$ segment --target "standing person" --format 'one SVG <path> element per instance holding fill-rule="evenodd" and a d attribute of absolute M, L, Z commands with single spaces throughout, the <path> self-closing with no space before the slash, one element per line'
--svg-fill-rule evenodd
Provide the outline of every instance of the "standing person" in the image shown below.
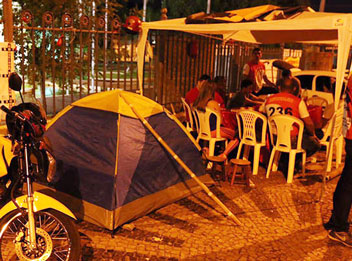
<path fill-rule="evenodd" d="M 352 238 L 349 232 L 349 226 L 348 219 L 352 202 L 352 76 L 350 76 L 347 87 L 346 93 L 343 122 L 343 132 L 345 139 L 345 147 L 346 155 L 344 168 L 335 190 L 333 197 L 333 207 L 332 214 L 329 221 L 324 224 L 325 229 L 330 230 L 328 237 L 333 240 L 341 243 L 348 247 L 352 247 Z"/>
<path fill-rule="evenodd" d="M 197 98 L 199 94 L 199 90 L 203 82 L 210 81 L 210 79 L 211 79 L 209 75 L 205 74 L 203 74 L 198 80 L 196 86 L 192 89 L 186 93 L 185 99 L 188 104 L 191 105 L 192 105 Z"/>
<path fill-rule="evenodd" d="M 263 85 L 263 79 L 265 83 L 271 87 L 275 87 L 275 85 L 270 81 L 266 75 L 265 71 L 265 67 L 264 63 L 260 62 L 260 60 L 262 57 L 262 52 L 260 48 L 254 48 L 252 52 L 252 57 L 250 61 L 246 64 L 245 65 L 243 69 L 243 75 L 245 79 L 251 79 L 254 84 L 254 91 L 260 91 Z"/>
<path fill-rule="evenodd" d="M 292 82 L 294 89 L 293 94 L 298 97 L 300 97 L 301 88 L 301 84 L 299 79 L 296 77 L 292 76 L 292 74 L 290 70 L 285 69 L 285 70 L 282 71 L 282 78 L 278 80 L 276 85 L 279 90 L 281 87 L 285 82 L 285 81 L 292 80 Z"/>

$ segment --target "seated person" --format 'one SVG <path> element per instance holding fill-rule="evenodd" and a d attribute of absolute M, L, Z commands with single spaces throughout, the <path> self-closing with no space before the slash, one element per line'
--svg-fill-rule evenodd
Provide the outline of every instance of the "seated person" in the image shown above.
<path fill-rule="evenodd" d="M 324 134 L 327 130 L 329 121 L 331 120 L 334 113 L 335 112 L 334 103 L 330 103 L 332 104 L 328 104 L 324 110 L 322 116 L 322 123 L 321 128 L 316 129 L 316 134 L 319 139 L 322 139 L 324 136 Z M 342 102 L 340 102 L 337 111 L 342 109 L 344 109 L 340 107 L 343 107 L 344 103 Z"/>
<path fill-rule="evenodd" d="M 250 95 L 253 100 L 254 97 L 258 97 L 256 98 L 261 99 L 257 96 L 272 94 L 275 94 L 279 92 L 277 88 L 276 87 L 264 86 L 260 89 L 260 90 L 256 92 L 252 92 Z"/>
<path fill-rule="evenodd" d="M 199 94 L 199 91 L 203 83 L 204 84 L 206 82 L 211 81 L 211 79 L 209 75 L 203 74 L 199 79 L 195 87 L 186 93 L 185 100 L 191 107 L 197 98 Z M 224 108 L 225 107 L 224 100 L 221 96 L 217 91 L 215 91 L 214 98 L 220 105 L 220 106 Z M 214 86 L 213 84 L 214 89 L 216 88 L 215 84 Z"/>
<path fill-rule="evenodd" d="M 205 111 L 208 107 L 216 112 L 221 116 L 221 109 L 219 104 L 214 98 L 215 90 L 214 83 L 210 82 L 205 82 L 201 86 L 198 97 L 193 104 L 193 108 L 194 108 L 200 111 Z M 220 156 L 221 157 L 226 158 L 229 153 L 238 146 L 239 142 L 237 138 L 235 138 L 235 130 L 221 126 L 220 132 L 222 137 L 229 139 L 230 141 L 224 151 Z M 212 133 L 215 138 L 216 132 L 216 123 L 211 121 L 210 122 Z"/>
<path fill-rule="evenodd" d="M 307 109 L 307 107 L 304 101 L 298 97 L 294 96 L 295 86 L 292 79 L 288 79 L 282 84 L 281 88 L 281 92 L 268 97 L 264 104 L 260 107 L 259 111 L 266 113 L 268 117 L 279 114 L 286 114 L 291 115 L 300 119 L 304 122 L 304 130 L 302 142 L 302 148 L 306 150 L 307 156 L 308 157 L 312 155 L 320 149 L 320 145 L 319 140 L 315 134 L 315 127 Z M 293 132 L 293 135 L 297 135 L 297 130 Z M 295 140 L 295 136 L 291 137 Z"/>
<path fill-rule="evenodd" d="M 205 74 L 203 74 L 198 80 L 196 86 L 192 89 L 186 93 L 185 100 L 189 105 L 192 105 L 197 98 L 199 94 L 199 91 L 201 84 L 207 81 L 210 81 L 210 76 Z"/>
<path fill-rule="evenodd" d="M 226 93 L 226 80 L 224 76 L 217 76 L 214 78 L 214 82 L 216 86 L 216 90 L 215 90 L 221 97 L 224 102 L 225 105 L 227 100 Z"/>
<path fill-rule="evenodd" d="M 254 100 L 250 98 L 250 94 L 252 91 L 254 86 L 252 81 L 248 79 L 246 79 L 241 82 L 241 90 L 236 93 L 228 102 L 226 108 L 229 110 L 236 108 L 244 107 L 248 106 L 252 106 L 263 103 L 258 100 L 259 99 Z"/>
<path fill-rule="evenodd" d="M 293 89 L 294 87 L 293 95 L 300 97 L 301 88 L 301 84 L 299 79 L 296 77 L 292 76 L 292 74 L 290 70 L 285 69 L 285 70 L 282 71 L 282 78 L 277 81 L 276 85 L 279 90 L 284 83 L 284 82 L 292 79 Z"/>

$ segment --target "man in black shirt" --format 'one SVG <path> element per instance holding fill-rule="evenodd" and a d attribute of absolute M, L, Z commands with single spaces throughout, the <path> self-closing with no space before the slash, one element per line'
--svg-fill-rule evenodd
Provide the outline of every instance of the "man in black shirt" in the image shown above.
<path fill-rule="evenodd" d="M 236 108 L 238 108 L 247 106 L 251 106 L 262 103 L 259 100 L 257 101 L 250 98 L 250 94 L 253 90 L 254 86 L 252 81 L 248 79 L 244 79 L 241 83 L 241 90 L 234 95 L 228 102 L 226 108 L 229 110 Z"/>

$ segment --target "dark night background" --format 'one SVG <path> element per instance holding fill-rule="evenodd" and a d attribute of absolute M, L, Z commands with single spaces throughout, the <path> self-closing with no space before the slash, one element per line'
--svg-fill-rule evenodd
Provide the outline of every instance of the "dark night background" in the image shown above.
<path fill-rule="evenodd" d="M 352 0 L 326 0 L 325 9 L 326 12 L 337 12 L 352 13 Z M 136 5 L 140 8 L 143 8 L 143 0 L 129 0 L 128 2 L 128 6 L 131 7 L 135 7 Z M 319 10 L 320 0 L 310 0 L 311 6 L 314 10 L 318 11 Z M 160 9 L 161 5 L 161 1 L 150 0 L 147 2 L 152 2 L 153 6 L 157 8 L 159 7 Z M 176 1 L 174 0 L 168 0 L 171 1 Z M 268 3 L 270 2 L 269 0 Z"/>
<path fill-rule="evenodd" d="M 147 21 L 160 20 L 160 9 L 167 6 L 168 12 L 167 14 L 169 18 L 176 18 L 188 16 L 188 15 L 206 10 L 206 0 L 148 0 L 147 13 Z M 222 12 L 222 11 L 239 9 L 248 7 L 269 4 L 278 5 L 283 7 L 288 6 L 307 5 L 312 7 L 315 11 L 319 11 L 320 1 L 322 0 L 211 0 L 211 12 Z M 352 0 L 325 0 L 325 12 L 352 13 Z M 140 10 L 143 8 L 143 0 L 121 0 L 117 0 L 127 2 L 127 8 L 136 8 Z M 193 3 L 190 6 L 189 3 Z"/>
<path fill-rule="evenodd" d="M 325 12 L 335 12 L 352 13 L 352 0 L 326 0 L 325 8 Z M 320 0 L 310 0 L 312 8 L 317 11 L 319 10 Z"/>

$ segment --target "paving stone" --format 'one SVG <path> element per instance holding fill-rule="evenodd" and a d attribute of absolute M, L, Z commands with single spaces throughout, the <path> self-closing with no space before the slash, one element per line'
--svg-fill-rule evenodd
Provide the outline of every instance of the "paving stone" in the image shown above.
<path fill-rule="evenodd" d="M 82 260 L 257 260 L 352 260 L 352 250 L 328 239 L 327 233 L 322 226 L 322 221 L 327 222 L 330 216 L 332 207 L 332 196 L 338 179 L 334 179 L 326 184 L 326 189 L 320 202 L 314 201 L 320 197 L 321 180 L 317 171 L 309 171 L 306 178 L 294 179 L 293 184 L 287 184 L 282 172 L 271 173 L 269 180 L 265 178 L 265 169 L 260 166 L 258 175 L 253 177 L 253 181 L 256 185 L 255 189 L 247 189 L 242 185 L 231 186 L 226 182 L 220 181 L 221 186 L 217 185 L 210 188 L 244 225 L 240 227 L 224 215 L 223 210 L 203 192 L 188 197 L 158 210 L 131 223 L 135 228 L 132 232 L 121 228 L 112 239 L 109 231 L 86 222 L 77 223 L 81 235 L 82 253 Z"/>

